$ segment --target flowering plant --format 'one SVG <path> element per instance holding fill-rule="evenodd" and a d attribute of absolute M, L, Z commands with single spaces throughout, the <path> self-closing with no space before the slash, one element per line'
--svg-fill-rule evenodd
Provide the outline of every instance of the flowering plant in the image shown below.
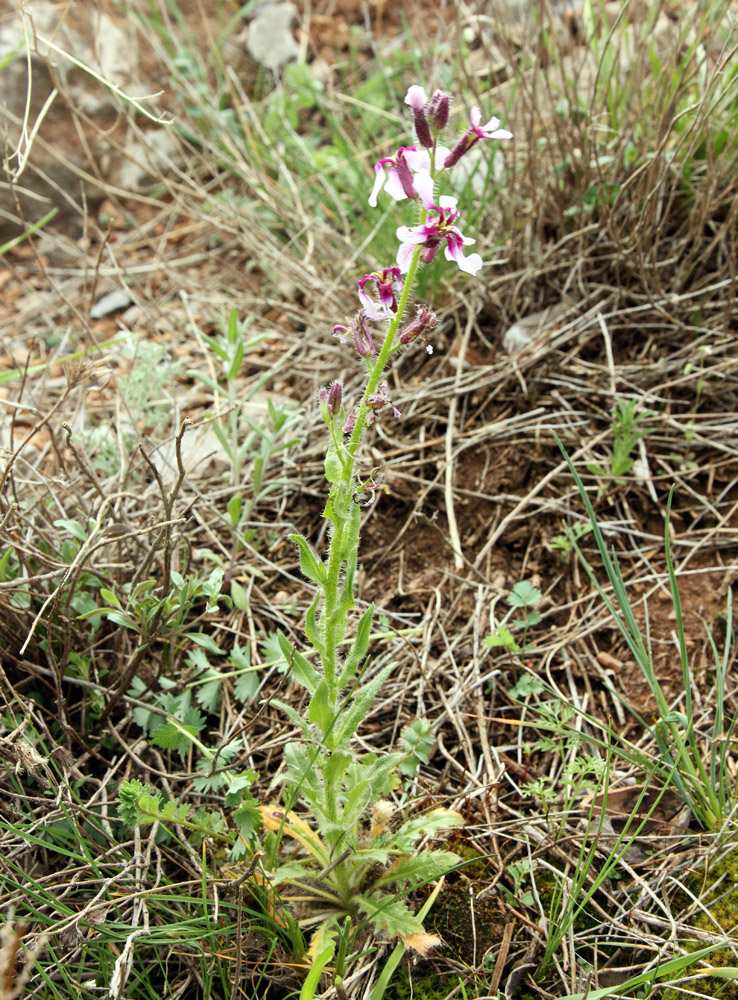
<path fill-rule="evenodd" d="M 282 653 L 291 665 L 293 679 L 307 690 L 309 699 L 304 716 L 285 703 L 276 702 L 304 737 L 286 746 L 281 781 L 285 786 L 285 805 L 262 805 L 267 867 L 274 887 L 299 885 L 301 902 L 311 904 L 306 923 L 316 927 L 310 947 L 311 981 L 333 960 L 334 981 L 339 985 L 357 933 L 363 928 L 401 938 L 407 947 L 425 953 L 441 940 L 427 933 L 400 894 L 443 874 L 459 861 L 451 852 L 427 849 L 413 853 L 419 839 L 463 822 L 457 813 L 441 809 L 407 819 L 393 829 L 394 806 L 387 799 L 398 782 L 397 772 L 412 754 L 412 747 L 385 754 L 355 752 L 350 743 L 394 666 L 390 663 L 372 676 L 367 668 L 373 607 L 364 610 L 349 643 L 350 615 L 356 603 L 356 575 L 362 507 L 372 502 L 382 484 L 358 474 L 359 449 L 367 427 L 391 411 L 396 418 L 401 414 L 389 398 L 384 374 L 391 357 L 418 340 L 432 353 L 428 339 L 438 319 L 426 305 L 416 305 L 414 317 L 405 319 L 419 266 L 432 262 L 442 247 L 446 259 L 473 275 L 483 266 L 479 254 L 464 255 L 464 248 L 476 242 L 461 233 L 456 198 L 435 193 L 439 182 L 480 139 L 512 137 L 494 118 L 482 127 L 479 108 L 472 108 L 469 126 L 450 151 L 438 141 L 449 120 L 450 97 L 437 90 L 429 100 L 421 86 L 411 86 L 405 99 L 413 113 L 417 146 L 402 147 L 394 156 L 377 161 L 369 203 L 374 206 L 382 190 L 395 200 L 414 199 L 418 209 L 418 224 L 396 229 L 399 245 L 396 262 L 358 281 L 359 310 L 344 323 L 334 326 L 334 335 L 353 346 L 368 368 L 362 399 L 349 408 L 339 381 L 320 391 L 320 409 L 329 432 L 324 471 L 331 488 L 323 515 L 330 524 L 330 545 L 323 559 L 303 535 L 290 535 L 298 547 L 301 572 L 316 588 L 306 618 L 305 633 L 314 655 L 306 658 L 283 634 L 279 638 Z M 297 843 L 303 851 L 283 861 L 279 845 L 283 837 Z"/>

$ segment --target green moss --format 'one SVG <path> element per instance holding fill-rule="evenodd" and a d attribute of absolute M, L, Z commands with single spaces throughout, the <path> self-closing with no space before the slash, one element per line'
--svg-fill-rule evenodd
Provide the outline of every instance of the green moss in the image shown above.
<path fill-rule="evenodd" d="M 718 926 L 729 937 L 735 937 L 738 929 L 738 848 L 734 848 L 706 870 L 696 872 L 685 882 L 690 893 L 701 901 L 702 906 L 690 919 L 691 927 L 716 935 Z M 738 1000 L 738 982 L 707 976 L 689 984 L 702 995 L 730 1000 Z M 732 948 L 717 949 L 706 961 L 714 967 L 736 966 L 738 962 Z M 662 1000 L 683 1000 L 685 992 L 676 990 L 665 990 Z M 682 941 L 687 950 L 696 950 L 705 946 L 705 940 Z M 686 907 L 691 904 L 691 895 L 682 892 L 675 900 L 676 904 Z"/>
<path fill-rule="evenodd" d="M 435 971 L 424 971 L 420 973 L 406 967 L 397 973 L 393 978 L 385 994 L 385 1000 L 444 1000 L 448 995 L 458 984 L 459 974 L 441 974 Z M 467 997 L 482 995 L 475 992 L 471 994 L 467 990 Z"/>

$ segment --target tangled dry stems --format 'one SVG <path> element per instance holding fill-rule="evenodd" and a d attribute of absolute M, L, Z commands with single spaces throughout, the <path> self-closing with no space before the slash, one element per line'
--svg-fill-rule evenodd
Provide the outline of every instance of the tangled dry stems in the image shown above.
<path fill-rule="evenodd" d="M 511 682 L 504 659 L 480 644 L 504 610 L 503 594 L 515 580 L 537 574 L 547 595 L 546 619 L 526 657 L 554 692 L 606 725 L 609 718 L 638 745 L 638 730 L 617 696 L 649 709 L 601 602 L 575 564 L 562 564 L 549 546 L 562 521 L 581 522 L 582 506 L 551 441 L 554 429 L 582 469 L 599 458 L 611 437 L 609 410 L 621 395 L 652 411 L 640 478 L 597 498 L 602 525 L 636 594 L 657 596 L 665 581 L 660 520 L 668 485 L 676 483 L 673 544 L 680 580 L 697 580 L 690 612 L 718 613 L 706 587 L 723 601 L 736 573 L 728 561 L 736 530 L 735 174 L 732 155 L 717 154 L 702 137 L 720 96 L 720 72 L 732 51 L 717 57 L 697 115 L 674 143 L 674 118 L 651 123 L 654 152 L 610 191 L 600 135 L 559 117 L 537 95 L 554 76 L 527 74 L 515 100 L 521 135 L 506 194 L 488 213 L 506 239 L 487 282 L 443 303 L 435 357 L 405 356 L 392 387 L 403 422 L 380 423 L 365 466 L 383 465 L 392 494 L 368 512 L 362 557 L 365 597 L 378 601 L 391 629 L 418 627 L 418 635 L 391 643 L 396 668 L 361 737 L 378 750 L 395 745 L 402 726 L 416 714 L 432 719 L 437 751 L 412 790 L 420 806 L 430 799 L 460 809 L 467 818 L 466 841 L 489 860 L 485 880 L 468 883 L 476 900 L 505 882 L 511 861 L 524 855 L 562 873 L 573 871 L 587 830 L 585 802 L 559 812 L 523 795 L 526 780 L 561 772 L 561 752 L 529 751 L 532 736 L 507 693 Z M 43 346 L 51 332 L 78 321 L 82 343 L 96 344 L 101 335 L 88 316 L 94 288 L 118 273 L 133 276 L 138 330 L 165 333 L 190 367 L 204 367 L 181 298 L 193 303 L 200 327 L 210 327 L 239 295 L 238 306 L 267 337 L 263 354 L 244 373 L 244 385 L 267 369 L 278 392 L 304 407 L 300 446 L 273 475 L 284 482 L 258 508 L 259 542 L 244 548 L 236 574 L 250 594 L 247 610 L 208 616 L 200 623 L 223 649 L 245 642 L 258 663 L 260 639 L 279 627 L 297 641 L 310 596 L 297 575 L 288 529 L 321 539 L 323 432 L 314 401 L 318 387 L 341 373 L 348 396 L 359 385 L 362 370 L 325 333 L 344 310 L 345 288 L 364 250 L 349 248 L 350 229 L 318 224 L 301 206 L 299 188 L 270 183 L 226 132 L 217 172 L 206 148 L 184 147 L 181 165 L 157 178 L 167 194 L 138 199 L 152 211 L 135 230 L 87 251 L 58 234 L 48 244 L 65 262 L 52 266 L 40 255 L 10 262 L 28 296 L 0 330 L 10 356 L 18 359 L 17 329 L 29 364 L 44 356 L 48 367 L 8 382 L 0 537 L 18 559 L 18 574 L 0 583 L 6 759 L 2 909 L 22 899 L 19 871 L 42 888 L 44 933 L 78 960 L 83 927 L 105 917 L 109 890 L 128 879 L 129 897 L 114 904 L 120 942 L 145 925 L 166 925 L 168 910 L 145 904 L 151 888 L 177 885 L 182 916 L 203 879 L 212 899 L 228 890 L 215 864 L 206 869 L 183 835 L 176 853 L 157 844 L 154 835 L 103 846 L 89 870 L 69 869 L 43 845 L 42 828 L 66 819 L 86 842 L 85 817 L 101 806 L 104 828 L 114 783 L 125 773 L 143 774 L 174 797 L 199 801 L 191 787 L 192 759 L 180 761 L 142 742 L 131 712 L 144 702 L 128 693 L 134 673 L 153 686 L 161 675 L 186 684 L 176 640 L 155 628 L 144 640 L 110 624 L 93 633 L 71 604 L 84 574 L 109 587 L 197 567 L 207 552 L 228 560 L 232 549 L 224 512 L 230 493 L 206 468 L 189 466 L 185 413 L 203 413 L 200 391 L 185 382 L 176 388 L 169 449 L 142 425 L 134 448 L 118 440 L 118 472 L 101 475 L 82 436 L 91 412 L 115 422 L 116 394 L 89 365 L 59 367 Z M 575 966 L 575 937 L 587 941 L 597 986 L 639 970 L 672 942 L 721 940 L 721 934 L 687 930 L 690 914 L 667 906 L 711 842 L 672 819 L 639 839 L 646 860 L 624 868 L 632 878 L 601 888 L 591 921 L 565 942 L 547 988 L 578 990 L 590 980 Z M 538 912 L 502 901 L 504 937 L 436 960 L 453 990 L 452 972 L 489 983 L 488 954 L 506 956 L 508 989 L 530 984 L 548 929 L 538 887 Z M 258 705 L 243 707 L 227 696 L 212 727 L 219 739 L 243 733 L 247 762 L 259 772 L 264 796 L 290 732 L 268 700 L 290 684 L 267 670 Z M 238 963 L 237 987 L 247 995 L 298 988 L 299 976 L 277 961 L 256 975 L 266 951 L 238 900 L 236 927 L 224 951 Z M 564 308 L 528 349 L 510 359 L 499 347 L 504 326 L 542 307 Z M 701 627 L 693 621 L 690 636 L 700 725 L 711 716 L 711 694 Z M 168 960 L 178 964 L 177 996 L 203 984 L 195 949 L 185 943 Z M 60 519 L 100 526 L 71 562 L 64 555 Z M 251 225 L 256 203 L 293 222 L 298 248 L 285 247 L 282 233 Z M 221 209 L 212 195 L 217 182 L 255 192 L 239 214 Z M 51 760 L 33 764 L 18 757 L 27 728 L 40 735 Z M 608 156 L 622 161 L 637 107 L 608 140 Z M 226 73 L 234 104 L 245 114 L 253 105 L 236 78 Z M 373 956 L 355 972 L 353 987 L 364 991 L 377 970 Z M 665 670 L 671 654 L 668 623 L 654 633 Z M 697 164 L 687 184 L 665 149 Z M 104 700 L 103 718 L 88 726 L 90 694 Z M 71 653 L 91 662 L 87 678 L 69 669 Z M 600 193 L 594 212 L 571 212 L 594 190 Z M 623 764 L 615 788 L 643 777 Z M 27 609 L 9 600 L 20 588 L 31 597 Z M 83 879 L 85 896 L 68 895 Z"/>

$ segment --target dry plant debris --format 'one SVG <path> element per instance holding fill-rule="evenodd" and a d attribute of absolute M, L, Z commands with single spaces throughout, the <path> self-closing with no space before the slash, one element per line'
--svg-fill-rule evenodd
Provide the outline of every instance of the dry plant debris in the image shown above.
<path fill-rule="evenodd" d="M 363 370 L 329 334 L 369 253 L 383 251 L 366 206 L 374 162 L 404 134 L 402 95 L 419 76 L 501 109 L 515 137 L 511 156 L 480 158 L 462 200 L 488 266 L 461 294 L 428 267 L 422 292 L 440 315 L 434 355 L 407 354 L 390 385 L 402 422 L 379 420 L 363 461 L 367 473 L 381 465 L 389 493 L 364 510 L 359 595 L 378 606 L 374 662 L 395 664 L 360 738 L 379 754 L 395 749 L 416 718 L 417 770 L 403 778 L 402 807 L 411 816 L 447 807 L 465 819 L 448 844 L 466 863 L 412 900 L 443 945 L 402 964 L 385 984 L 390 952 L 380 937 L 336 988 L 328 971 L 309 996 L 358 997 L 738 996 L 735 906 L 735 660 L 730 608 L 736 577 L 738 478 L 736 307 L 736 35 L 731 3 L 512 3 L 499 21 L 481 4 L 314 3 L 297 5 L 298 60 L 277 77 L 234 61 L 244 50 L 238 8 L 154 1 L 125 4 L 123 12 L 145 35 L 166 92 L 149 110 L 171 114 L 166 160 L 142 187 L 129 191 L 70 161 L 69 176 L 99 178 L 69 213 L 0 248 L 0 756 L 3 805 L 0 811 L 0 996 L 284 997 L 305 991 L 307 934 L 300 903 L 273 891 L 258 856 L 228 857 L 249 819 L 247 795 L 269 804 L 292 728 L 271 702 L 300 700 L 273 637 L 280 630 L 299 646 L 310 599 L 287 536 L 297 531 L 322 546 L 324 432 L 317 391 L 339 371 L 346 393 L 359 389 Z M 654 673 L 678 727 L 686 709 L 685 656 L 695 745 L 725 793 L 724 814 L 712 828 L 700 823 L 659 746 L 663 720 L 652 690 L 605 602 L 614 596 L 582 499 L 552 435 L 557 434 L 583 479 L 608 551 L 616 551 L 637 626 L 649 638 Z M 118 817 L 118 788 L 134 779 L 156 791 L 157 822 L 131 830 Z M 612 465 L 622 406 L 643 417 L 623 474 Z M 116 96 L 115 109 L 145 151 L 163 132 Z M 668 526 L 685 640 L 681 650 L 663 537 L 670 489 L 674 488 Z M 103 128 L 72 105 L 93 162 Z M 132 301 L 123 311 L 92 315 L 105 293 L 126 288 Z M 508 598 L 522 580 L 541 596 L 521 611 Z M 505 331 L 529 318 L 525 345 L 503 350 Z M 227 353 L 247 344 L 229 380 L 212 342 Z M 576 554 L 578 546 L 604 589 L 599 593 Z M 21 200 L 11 210 L 31 230 Z"/>

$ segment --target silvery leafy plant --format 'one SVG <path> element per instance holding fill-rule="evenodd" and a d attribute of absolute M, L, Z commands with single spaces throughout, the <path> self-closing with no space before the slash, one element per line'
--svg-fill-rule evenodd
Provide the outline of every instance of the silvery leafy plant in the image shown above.
<path fill-rule="evenodd" d="M 266 832 L 264 866 L 276 891 L 287 902 L 299 899 L 292 908 L 304 928 L 312 928 L 310 980 L 315 983 L 331 962 L 335 985 L 339 985 L 358 937 L 370 932 L 402 941 L 424 955 L 441 940 L 426 931 L 406 900 L 412 890 L 452 869 L 459 861 L 450 851 L 416 848 L 419 840 L 462 823 L 460 814 L 441 808 L 400 821 L 389 798 L 413 748 L 384 753 L 358 752 L 351 742 L 393 669 L 392 663 L 372 674 L 368 660 L 373 607 L 369 605 L 355 625 L 356 577 L 362 510 L 383 487 L 375 475 L 361 476 L 357 464 L 363 436 L 374 421 L 401 416 L 390 398 L 385 373 L 392 357 L 418 341 L 432 354 L 429 339 L 438 319 L 426 305 L 418 304 L 409 316 L 413 287 L 420 266 L 431 263 L 442 248 L 445 259 L 474 276 L 482 266 L 480 254 L 463 252 L 474 241 L 460 231 L 457 199 L 439 192 L 455 166 L 480 140 L 512 138 L 495 117 L 482 126 L 480 108 L 471 110 L 470 123 L 450 150 L 439 142 L 449 120 L 450 96 L 438 90 L 428 99 L 422 86 L 409 88 L 405 101 L 412 110 L 417 143 L 377 162 L 369 204 L 375 206 L 382 191 L 396 201 L 412 199 L 417 207 L 417 225 L 396 228 L 399 246 L 395 263 L 358 281 L 358 309 L 346 322 L 334 327 L 334 335 L 357 352 L 367 366 L 363 395 L 352 406 L 337 380 L 320 392 L 320 409 L 329 434 L 324 469 L 330 488 L 324 514 L 330 525 L 328 552 L 323 558 L 302 535 L 290 536 L 299 549 L 300 569 L 316 590 L 306 617 L 305 634 L 313 652 L 306 656 L 283 635 L 278 640 L 293 677 L 310 695 L 304 715 L 283 702 L 276 702 L 303 737 L 287 745 L 279 781 L 284 784 L 283 803 L 260 806 Z"/>

